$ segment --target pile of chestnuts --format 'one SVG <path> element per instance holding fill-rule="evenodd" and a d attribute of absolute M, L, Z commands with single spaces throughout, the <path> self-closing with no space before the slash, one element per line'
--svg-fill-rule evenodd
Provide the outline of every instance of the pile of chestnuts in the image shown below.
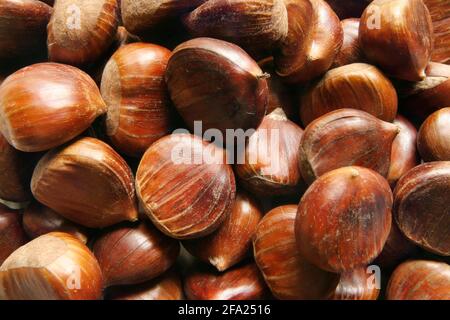
<path fill-rule="evenodd" d="M 1 0 L 0 13 L 0 300 L 90 299 L 135 300 L 230 299 L 353 300 L 450 299 L 450 0 L 179 0 Z"/>

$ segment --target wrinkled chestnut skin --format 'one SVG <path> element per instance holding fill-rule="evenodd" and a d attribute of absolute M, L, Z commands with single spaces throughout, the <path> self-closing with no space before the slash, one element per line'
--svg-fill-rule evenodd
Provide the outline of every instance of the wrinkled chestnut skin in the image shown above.
<path fill-rule="evenodd" d="M 367 113 L 356 109 L 341 109 L 326 114 L 309 124 L 304 133 L 301 142 L 299 151 L 300 167 L 301 173 L 306 182 L 310 184 L 318 177 L 334 169 L 351 165 L 366 167 L 371 169 L 386 177 L 388 173 L 392 146 L 394 140 L 398 133 L 398 127 L 390 123 L 382 121 Z"/>
<path fill-rule="evenodd" d="M 368 265 L 372 261 L 380 254 L 390 232 L 391 224 L 392 193 L 389 185 L 383 177 L 370 169 L 353 166 L 338 169 L 328 172 L 316 180 L 307 191 L 300 202 L 295 224 L 295 230 L 298 247 L 301 255 L 310 262 L 325 270 L 340 273 Z"/>
<path fill-rule="evenodd" d="M 372 0 L 326 0 L 327 2 L 336 13 L 340 19 L 353 18 L 359 18 L 362 14 L 364 10 L 367 6 Z"/>
<path fill-rule="evenodd" d="M 386 296 L 388 300 L 450 300 L 450 266 L 445 263 L 421 260 L 414 260 L 402 263 L 393 273 L 389 281 Z"/>
<path fill-rule="evenodd" d="M 331 298 L 333 300 L 377 300 L 380 293 L 380 288 L 377 288 L 376 284 L 371 278 L 371 274 L 367 272 L 367 267 L 362 267 L 354 270 L 345 272 L 341 274 L 339 283 L 336 288 Z"/>
<path fill-rule="evenodd" d="M 419 131 L 417 143 L 418 149 L 421 156 L 424 161 L 450 161 L 450 107 L 444 108 L 432 114 L 422 125 Z"/>
<path fill-rule="evenodd" d="M 241 261 L 249 255 L 253 236 L 257 226 L 263 215 L 255 201 L 248 195 L 242 191 L 237 193 L 233 208 L 231 212 L 216 232 L 206 237 L 183 242 L 183 246 L 194 256 L 205 262 L 212 264 L 219 271 L 224 271 Z"/>
<path fill-rule="evenodd" d="M 431 18 L 433 23 L 434 39 L 434 47 L 432 55 L 432 61 L 450 64 L 450 30 L 449 26 L 450 14 L 450 3 L 446 0 L 423 0 L 430 12 Z"/>
<path fill-rule="evenodd" d="M 0 265 L 4 262 L 9 255 L 21 246 L 25 244 L 28 240 L 24 231 L 22 227 L 22 216 L 20 211 L 14 210 L 8 208 L 2 204 L 0 204 Z"/>
<path fill-rule="evenodd" d="M 373 66 L 362 63 L 355 63 L 330 70 L 325 75 L 322 79 L 311 85 L 301 97 L 300 102 L 300 116 L 303 124 L 306 126 L 314 120 L 323 115 L 334 110 L 344 108 L 349 108 L 358 109 L 367 112 L 380 119 L 391 123 L 397 115 L 398 99 L 395 89 L 391 82 L 380 70 Z"/>
<path fill-rule="evenodd" d="M 184 289 L 187 299 L 192 300 L 257 300 L 264 299 L 267 295 L 267 288 L 261 275 L 257 267 L 253 262 L 242 266 L 238 266 L 223 273 L 218 272 L 209 268 L 198 266 L 187 275 L 184 281 Z"/>
<path fill-rule="evenodd" d="M 441 255 L 446 256 L 450 256 L 450 240 L 449 236 L 450 224 L 450 199 L 449 195 L 450 181 L 450 161 L 442 161 L 440 162 L 432 162 L 420 165 L 411 170 L 398 181 L 394 194 L 394 215 L 398 226 L 404 235 L 413 242 L 429 251 Z"/>
<path fill-rule="evenodd" d="M 297 213 L 297 205 L 285 205 L 276 208 L 267 213 L 259 224 L 253 240 L 253 245 L 255 260 L 265 280 L 273 295 L 278 299 L 325 299 L 332 293 L 337 284 L 339 279 L 338 275 L 321 270 L 308 262 L 298 253 L 295 237 L 295 220 Z"/>
<path fill-rule="evenodd" d="M 344 35 L 343 42 L 342 46 L 333 63 L 332 68 L 334 68 L 350 64 L 355 63 L 365 62 L 364 54 L 360 46 L 359 41 L 359 30 L 360 20 L 355 18 L 347 19 L 341 21 L 341 23 Z"/>
<path fill-rule="evenodd" d="M 127 285 L 141 283 L 151 280 L 162 274 L 174 264 L 179 252 L 179 242 L 164 235 L 149 223 L 143 222 L 138 225 L 131 225 L 117 226 L 110 230 L 106 230 L 94 241 L 93 250 L 101 268 L 106 286 L 121 285 Z"/>

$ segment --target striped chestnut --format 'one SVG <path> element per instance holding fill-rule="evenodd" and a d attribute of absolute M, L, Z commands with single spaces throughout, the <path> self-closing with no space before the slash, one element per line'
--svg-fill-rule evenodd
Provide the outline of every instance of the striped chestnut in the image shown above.
<path fill-rule="evenodd" d="M 420 155 L 424 161 L 450 161 L 450 132 L 449 128 L 450 124 L 450 107 L 444 108 L 437 111 L 427 118 L 419 130 L 417 144 Z"/>
<path fill-rule="evenodd" d="M 367 272 L 367 267 L 361 267 L 354 270 L 348 271 L 341 274 L 339 283 L 336 288 L 335 291 L 331 297 L 332 300 L 377 300 L 380 293 L 380 289 L 379 285 L 372 274 Z"/>
<path fill-rule="evenodd" d="M 5 261 L 8 256 L 21 246 L 25 244 L 28 240 L 22 226 L 22 216 L 20 211 L 10 209 L 2 204 L 0 204 L 0 265 Z"/>

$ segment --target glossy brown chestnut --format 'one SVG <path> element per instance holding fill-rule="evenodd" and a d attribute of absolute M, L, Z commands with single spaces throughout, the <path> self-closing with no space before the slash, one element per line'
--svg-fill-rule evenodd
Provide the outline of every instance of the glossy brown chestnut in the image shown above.
<path fill-rule="evenodd" d="M 450 64 L 450 30 L 449 26 L 450 16 L 450 3 L 445 0 L 423 0 L 429 10 L 431 17 L 433 25 L 434 35 L 434 47 L 432 55 L 432 61 Z"/>
<path fill-rule="evenodd" d="M 224 151 L 213 144 L 205 142 L 201 138 L 188 134 L 172 134 L 157 141 L 146 151 L 139 165 L 136 178 L 136 190 L 140 201 L 146 213 L 158 228 L 169 236 L 180 239 L 198 238 L 210 234 L 218 228 L 232 210 L 236 191 L 234 175 L 230 166 L 226 164 Z"/>
<path fill-rule="evenodd" d="M 426 77 L 425 70 L 431 58 L 433 43 L 433 28 L 431 18 L 428 10 L 422 0 L 374 0 L 368 6 L 361 17 L 359 35 L 360 43 L 366 57 L 371 61 L 378 65 L 389 75 L 401 79 L 411 81 L 418 81 L 422 80 Z"/>
<path fill-rule="evenodd" d="M 243 161 L 235 166 L 235 171 L 241 182 L 244 187 L 256 195 L 269 195 L 273 196 L 282 195 L 295 195 L 300 194 L 302 187 L 302 181 L 300 171 L 298 167 L 299 157 L 298 152 L 303 131 L 298 125 L 288 119 L 282 109 L 278 108 L 264 118 L 261 124 L 253 135 L 249 139 L 245 149 Z"/>
<path fill-rule="evenodd" d="M 388 173 L 393 142 L 399 132 L 399 128 L 393 124 L 380 120 L 366 112 L 354 109 L 339 109 L 322 116 L 309 124 L 304 133 L 298 150 L 299 158 L 299 165 L 301 174 L 307 183 L 311 184 L 316 178 L 321 176 L 325 173 L 338 168 L 353 165 L 369 168 L 386 177 Z"/>
<path fill-rule="evenodd" d="M 298 247 L 302 256 L 309 261 L 322 269 L 340 273 L 368 265 L 373 260 L 380 254 L 390 232 L 391 224 L 392 193 L 389 185 L 385 179 L 377 173 L 367 168 L 352 166 L 338 169 L 328 172 L 317 179 L 306 192 L 299 204 L 295 225 L 295 230 Z"/>
<path fill-rule="evenodd" d="M 72 143 L 50 151 L 40 160 L 34 171 L 31 183 L 31 189 L 34 196 L 39 202 L 49 207 L 66 218 L 83 226 L 93 228 L 103 228 L 124 221 L 137 221 L 137 207 L 132 173 L 126 162 L 108 145 L 95 138 L 86 137 L 79 139 Z"/>
<path fill-rule="evenodd" d="M 50 60 L 53 61 L 80 66 L 94 62 L 98 59 L 107 51 L 113 40 L 116 33 L 119 21 L 119 5 L 117 0 L 58 0 L 53 7 L 53 13 L 48 28 L 48 51 Z"/>
<path fill-rule="evenodd" d="M 72 222 L 63 217 L 51 209 L 35 201 L 27 207 L 23 212 L 23 227 L 27 235 L 32 239 L 51 232 L 62 232 L 70 234 L 76 237 L 77 239 L 86 244 L 88 239 L 88 231 L 87 229 Z"/>
<path fill-rule="evenodd" d="M 354 63 L 358 63 L 363 62 L 366 60 L 363 53 L 359 43 L 359 30 L 360 20 L 356 18 L 352 18 L 350 19 L 346 19 L 341 21 L 342 28 L 344 33 L 342 46 L 333 63 L 332 68 L 336 68 L 342 66 Z"/>
<path fill-rule="evenodd" d="M 421 260 L 413 260 L 401 264 L 393 273 L 389 281 L 386 296 L 388 300 L 450 300 L 450 266 L 445 263 Z"/>
<path fill-rule="evenodd" d="M 394 87 L 390 81 L 380 70 L 373 66 L 362 63 L 356 63 L 329 70 L 321 80 L 311 85 L 306 91 L 301 98 L 300 105 L 300 116 L 303 123 L 306 126 L 314 120 L 323 115 L 334 110 L 344 108 L 349 108 L 358 109 L 367 112 L 380 119 L 385 121 L 392 122 L 395 118 L 397 114 L 398 101 L 397 94 Z"/>
<path fill-rule="evenodd" d="M 85 245 L 76 238 L 66 233 L 52 232 L 33 240 L 15 251 L 0 267 L 0 300 L 95 300 L 102 298 L 102 274 L 97 261 L 94 256 Z"/>
<path fill-rule="evenodd" d="M 194 129 L 194 121 L 202 121 L 202 127 L 204 131 L 208 129 L 219 129 L 226 137 L 226 129 L 242 129 L 257 128 L 265 114 L 268 102 L 268 87 L 266 79 L 268 75 L 264 74 L 255 61 L 244 51 L 236 45 L 224 41 L 208 38 L 198 38 L 185 42 L 177 47 L 170 58 L 165 76 L 171 98 L 182 117 L 190 129 Z"/>
<path fill-rule="evenodd" d="M 338 275 L 321 270 L 308 262 L 298 253 L 295 236 L 295 220 L 297 213 L 297 205 L 285 205 L 276 208 L 267 213 L 259 224 L 254 238 L 253 245 L 255 260 L 266 282 L 274 296 L 279 299 L 323 299 L 328 297 L 333 291 L 338 283 L 339 277 Z"/>
<path fill-rule="evenodd" d="M 102 96 L 108 107 L 106 123 L 107 133 L 116 149 L 130 156 L 141 156 L 153 142 L 170 132 L 172 126 L 169 94 L 164 79 L 164 75 L 170 55 L 170 50 L 157 45 L 142 43 L 135 43 L 126 45 L 117 50 L 106 65 L 102 76 L 101 87 Z"/>
<path fill-rule="evenodd" d="M 353 18 L 359 18 L 362 14 L 364 10 L 367 6 L 372 0 L 326 0 L 327 2 L 336 13 L 340 19 Z"/>
<path fill-rule="evenodd" d="M 249 255 L 253 236 L 257 226 L 263 215 L 255 201 L 245 193 L 238 192 L 231 212 L 224 222 L 216 232 L 206 237 L 193 240 L 184 241 L 183 246 L 194 256 L 205 262 L 209 263 L 215 267 L 219 271 L 224 271 L 241 261 Z"/>
<path fill-rule="evenodd" d="M 266 57 L 277 44 L 286 37 L 288 30 L 288 17 L 285 4 L 283 0 L 258 0 L 254 1 L 242 0 L 209 0 L 195 9 L 185 17 L 184 23 L 191 34 L 197 37 L 208 37 L 220 39 L 235 43 L 241 47 L 253 56 L 258 57 Z"/>
<path fill-rule="evenodd" d="M 164 235 L 149 223 L 143 222 L 138 225 L 122 226 L 118 226 L 110 230 L 104 231 L 96 240 L 93 246 L 93 252 L 98 260 L 103 274 L 105 286 L 122 285 L 127 285 L 141 283 L 154 279 L 165 272 L 174 264 L 179 252 L 179 242 Z"/>
<path fill-rule="evenodd" d="M 267 288 L 261 275 L 257 267 L 254 263 L 249 263 L 229 270 L 224 273 L 220 273 L 214 270 L 200 266 L 187 275 L 184 281 L 184 289 L 187 299 L 192 300 L 257 300 L 264 299 L 267 294 Z"/>
<path fill-rule="evenodd" d="M 391 155 L 389 170 L 387 177 L 387 179 L 392 188 L 396 186 L 397 181 L 407 172 L 420 163 L 417 151 L 417 130 L 411 122 L 399 114 L 393 123 L 399 128 L 399 132 L 393 141 Z"/>
<path fill-rule="evenodd" d="M 3 135 L 12 146 L 21 151 L 30 152 L 44 151 L 62 144 L 74 138 L 86 130 L 97 117 L 106 111 L 106 106 L 94 81 L 85 72 L 70 66 L 53 63 L 39 63 L 22 69 L 9 76 L 0 87 L 0 129 Z"/>
<path fill-rule="evenodd" d="M 442 161 L 440 162 L 433 162 L 420 165 L 411 170 L 400 179 L 394 193 L 394 215 L 398 226 L 404 235 L 409 239 L 418 245 L 434 253 L 445 256 L 450 256 L 450 240 L 449 236 L 450 224 L 450 199 L 449 195 L 450 181 L 450 161 Z"/>
<path fill-rule="evenodd" d="M 20 211 L 10 209 L 0 203 L 0 265 L 4 262 L 9 255 L 21 246 L 25 244 L 28 240 L 24 231 L 22 227 L 22 217 Z"/>
<path fill-rule="evenodd" d="M 422 125 L 419 131 L 417 143 L 419 152 L 423 160 L 428 161 L 450 161 L 450 107 L 444 108 L 432 114 Z"/>
<path fill-rule="evenodd" d="M 339 283 L 336 288 L 331 298 L 333 300 L 377 300 L 380 293 L 380 289 L 377 283 L 373 279 L 373 274 L 367 272 L 367 267 L 361 267 L 354 270 L 345 272 L 341 274 Z"/>
<path fill-rule="evenodd" d="M 277 69 L 277 73 L 288 82 L 293 83 L 304 83 L 324 74 L 331 66 L 343 43 L 343 31 L 339 19 L 334 12 L 326 2 L 322 0 L 286 0 L 288 15 L 288 35 L 281 44 L 279 49 L 275 56 L 275 62 Z"/>

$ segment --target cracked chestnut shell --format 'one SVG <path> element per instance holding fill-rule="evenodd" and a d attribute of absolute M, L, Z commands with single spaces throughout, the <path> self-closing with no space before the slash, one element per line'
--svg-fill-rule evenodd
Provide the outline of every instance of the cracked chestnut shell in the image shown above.
<path fill-rule="evenodd" d="M 0 204 L 0 266 L 8 257 L 8 256 L 21 246 L 25 244 L 28 240 L 22 226 L 22 216 L 20 211 L 10 209 L 2 204 Z"/>
<path fill-rule="evenodd" d="M 372 274 L 367 272 L 367 267 L 361 267 L 354 270 L 348 271 L 340 275 L 340 280 L 331 298 L 333 300 L 377 300 L 380 293 L 380 288 L 377 288 L 377 284 L 371 279 Z"/>
<path fill-rule="evenodd" d="M 331 171 L 318 178 L 309 188 L 299 203 L 295 226 L 296 239 L 300 254 L 306 259 L 320 268 L 329 271 L 339 273 L 366 266 L 380 254 L 387 239 L 391 228 L 391 211 L 393 199 L 390 186 L 384 178 L 372 170 L 362 167 L 350 166 Z"/>
<path fill-rule="evenodd" d="M 423 160 L 428 161 L 450 161 L 450 107 L 446 108 L 443 108 L 429 116 L 422 125 L 419 131 L 418 136 L 417 144 L 419 152 Z"/>

